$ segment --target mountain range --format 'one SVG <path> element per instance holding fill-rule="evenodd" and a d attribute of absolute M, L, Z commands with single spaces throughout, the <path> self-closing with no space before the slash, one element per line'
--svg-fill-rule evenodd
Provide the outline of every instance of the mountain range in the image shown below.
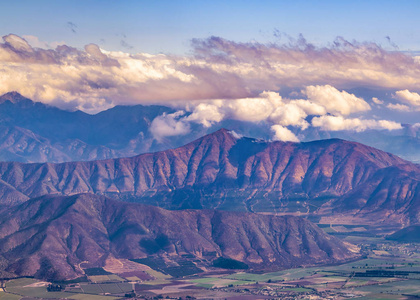
<path fill-rule="evenodd" d="M 342 262 L 359 257 L 357 248 L 328 235 L 314 224 L 302 218 L 209 210 L 194 210 L 168 211 L 157 207 L 111 200 L 102 196 L 84 194 L 67 197 L 57 196 L 46 196 L 28 201 L 0 213 L 0 263 L 3 276 L 12 274 L 56 280 L 76 278 L 85 275 L 80 263 L 96 267 L 102 267 L 106 258 L 123 259 L 139 259 L 149 257 L 161 257 L 168 261 L 184 256 L 199 267 L 210 267 L 212 261 L 219 257 L 236 260 L 245 263 L 253 270 L 286 268 L 319 264 Z"/>
<path fill-rule="evenodd" d="M 84 161 L 133 156 L 143 153 L 165 150 L 182 146 L 202 136 L 223 128 L 228 128 L 242 135 L 257 138 L 270 139 L 272 134 L 269 124 L 246 122 L 228 119 L 213 125 L 207 128 L 191 122 L 189 133 L 170 136 L 157 140 L 150 131 L 150 127 L 154 119 L 165 114 L 170 114 L 176 111 L 172 108 L 154 105 L 150 106 L 137 105 L 129 106 L 117 106 L 94 115 L 90 115 L 80 111 L 68 111 L 38 102 L 34 102 L 15 92 L 11 92 L 0 96 L 0 161 L 37 162 L 49 162 Z M 413 162 L 420 162 L 420 127 L 407 124 L 403 124 L 403 129 L 391 131 L 383 130 L 367 130 L 363 132 L 343 131 L 325 131 L 312 127 L 302 131 L 293 127 L 289 128 L 303 141 L 336 138 L 360 142 L 397 155 Z"/>
<path fill-rule="evenodd" d="M 236 262 L 255 270 L 263 271 L 319 264 L 338 263 L 359 258 L 358 248 L 328 235 L 308 220 L 319 220 L 329 223 L 348 221 L 360 224 L 384 224 L 396 227 L 412 226 L 397 232 L 388 238 L 407 241 L 413 240 L 420 222 L 420 165 L 405 160 L 393 154 L 355 142 L 329 137 L 341 134 L 318 131 L 314 128 L 294 133 L 307 139 L 330 138 L 322 140 L 296 143 L 292 142 L 270 141 L 265 125 L 227 120 L 208 128 L 192 123 L 190 133 L 157 140 L 150 129 L 155 118 L 174 113 L 174 109 L 162 106 L 118 106 L 92 116 L 79 111 L 72 112 L 32 101 L 16 93 L 9 93 L 0 97 L 0 228 L 0 268 L 2 276 L 30 276 L 55 280 L 76 278 L 85 274 L 84 267 L 103 267 L 108 259 L 117 260 L 129 259 L 138 262 L 144 259 L 154 259 L 169 266 L 184 266 L 185 261 L 196 271 L 209 269 L 219 259 Z M 349 140 L 364 139 L 416 160 L 420 136 L 417 126 L 405 125 L 402 135 L 373 131 L 356 134 L 354 139 L 350 132 L 343 133 Z M 217 128 L 225 125 L 231 129 Z"/>
<path fill-rule="evenodd" d="M 334 139 L 304 143 L 272 142 L 242 137 L 224 128 L 179 148 L 125 158 L 83 162 L 26 164 L 15 162 L 0 162 L 0 192 L 2 205 L 14 205 L 35 197 L 49 194 L 70 195 L 81 193 L 94 193 L 121 200 L 150 204 L 170 209 L 202 208 L 257 212 L 313 214 L 322 217 L 340 215 L 364 218 L 368 222 L 393 222 L 401 224 L 417 223 L 420 219 L 420 167 L 391 154 L 357 143 Z"/>

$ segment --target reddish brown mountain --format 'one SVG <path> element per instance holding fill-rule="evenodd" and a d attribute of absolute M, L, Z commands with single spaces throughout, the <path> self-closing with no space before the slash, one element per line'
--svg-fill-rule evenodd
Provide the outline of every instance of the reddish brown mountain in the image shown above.
<path fill-rule="evenodd" d="M 397 222 L 419 222 L 420 174 L 419 166 L 405 161 L 395 156 L 361 144 L 335 139 L 304 143 L 267 142 L 246 138 L 240 138 L 226 130 L 220 130 L 179 148 L 127 158 L 88 162 L 76 162 L 56 164 L 27 164 L 8 162 L 0 163 L 0 194 L 3 203 L 10 204 L 47 194 L 69 195 L 86 192 L 106 195 L 115 198 L 152 204 L 172 209 L 187 208 L 217 208 L 230 210 L 271 211 L 289 212 L 294 211 L 322 213 L 340 212 L 344 214 L 366 216 L 373 213 L 383 219 L 392 217 Z"/>
<path fill-rule="evenodd" d="M 110 255 L 117 258 L 140 259 L 151 255 L 158 257 L 177 258 L 184 254 L 196 262 L 201 261 L 199 265 L 209 266 L 213 260 L 220 256 L 244 262 L 254 269 L 271 269 L 307 265 L 342 262 L 357 257 L 357 253 L 352 252 L 337 238 L 329 236 L 316 226 L 303 218 L 293 217 L 280 217 L 247 213 L 206 210 L 194 210 L 168 211 L 157 207 L 111 200 L 98 195 L 84 194 L 69 197 L 55 196 L 46 196 L 28 201 L 0 214 L 0 263 L 6 272 L 22 275 L 33 275 L 40 278 L 51 278 L 55 280 L 72 278 L 83 275 L 83 271 L 78 267 L 81 262 L 86 261 L 92 266 L 102 266 L 105 257 Z"/>

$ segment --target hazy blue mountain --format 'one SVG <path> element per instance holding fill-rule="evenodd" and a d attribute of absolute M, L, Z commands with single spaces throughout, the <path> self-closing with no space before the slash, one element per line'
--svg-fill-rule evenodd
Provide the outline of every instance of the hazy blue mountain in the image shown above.
<path fill-rule="evenodd" d="M 154 148 L 165 147 L 162 145 L 156 145 L 148 130 L 151 122 L 155 117 L 165 112 L 172 112 L 170 108 L 159 106 L 118 106 L 95 115 L 90 115 L 80 111 L 70 112 L 51 106 L 29 100 L 17 93 L 9 93 L 0 97 L 0 124 L 2 132 L 0 136 L 0 160 L 7 161 L 11 160 L 25 162 L 58 162 L 78 160 L 90 160 L 129 156 L 150 151 Z"/>
<path fill-rule="evenodd" d="M 314 128 L 309 128 L 304 131 L 295 130 L 295 133 L 301 137 L 303 137 L 302 141 L 310 141 L 322 139 L 338 138 L 351 141 L 362 143 L 399 156 L 404 159 L 417 163 L 420 163 L 420 126 L 414 126 L 410 124 L 402 124 L 403 129 L 390 131 L 386 130 L 367 130 L 362 132 L 344 131 L 337 131 L 333 132 L 329 131 L 324 131 Z"/>

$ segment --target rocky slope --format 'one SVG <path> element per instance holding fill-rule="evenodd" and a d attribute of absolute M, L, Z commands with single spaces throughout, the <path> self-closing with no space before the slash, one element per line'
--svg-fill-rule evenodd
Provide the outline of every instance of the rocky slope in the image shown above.
<path fill-rule="evenodd" d="M 374 221 L 392 218 L 397 222 L 417 222 L 419 218 L 420 188 L 420 167 L 390 154 L 361 144 L 336 139 L 304 143 L 267 142 L 248 138 L 240 138 L 233 133 L 223 129 L 179 148 L 127 158 L 99 161 L 52 164 L 25 164 L 13 162 L 0 162 L 0 194 L 2 204 L 13 204 L 46 194 L 70 195 L 80 193 L 104 194 L 117 199 L 147 203 L 172 209 L 189 208 L 218 208 L 230 210 L 293 212 L 297 211 L 329 214 L 338 212 L 352 215 L 356 214 L 366 216 L 370 214 L 378 216 Z"/>
<path fill-rule="evenodd" d="M 46 196 L 31 200 L 0 213 L 0 263 L 4 271 L 19 275 L 35 276 L 40 278 L 67 279 L 84 275 L 78 264 L 84 261 L 93 266 L 102 266 L 103 258 L 110 255 L 117 258 L 139 259 L 153 255 L 158 257 L 165 256 L 176 257 L 189 253 L 192 261 L 198 259 L 204 264 L 210 265 L 211 261 L 221 256 L 244 262 L 254 269 L 272 269 L 317 264 L 340 262 L 355 258 L 358 254 L 349 250 L 348 246 L 336 238 L 328 235 L 307 220 L 296 217 L 281 217 L 244 213 L 207 210 L 194 210 L 168 211 L 157 207 L 111 200 L 101 196 L 85 194 L 68 197 L 56 196 Z M 205 259 L 205 253 L 214 253 L 212 257 Z"/>

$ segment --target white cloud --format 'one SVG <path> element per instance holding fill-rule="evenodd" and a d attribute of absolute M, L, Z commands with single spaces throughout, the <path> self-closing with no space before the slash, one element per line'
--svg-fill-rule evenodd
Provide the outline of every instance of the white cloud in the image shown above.
<path fill-rule="evenodd" d="M 315 117 L 312 121 L 312 126 L 319 127 L 324 130 L 330 131 L 353 130 L 357 132 L 364 131 L 368 129 L 381 129 L 394 130 L 402 128 L 401 124 L 392 121 L 384 120 L 368 120 L 357 118 L 346 119 L 342 116 L 326 116 Z"/>
<path fill-rule="evenodd" d="M 295 142 L 299 142 L 299 139 L 287 128 L 280 125 L 273 125 L 272 127 L 271 125 L 271 130 L 275 132 L 274 133 L 273 140 L 278 140 L 288 142 L 286 141 Z"/>
<path fill-rule="evenodd" d="M 330 86 L 317 86 L 316 89 L 319 94 L 326 90 L 328 102 L 319 95 L 310 99 L 299 99 L 295 100 L 285 99 L 275 92 L 263 92 L 258 97 L 252 98 L 207 100 L 203 102 L 197 101 L 190 101 L 184 106 L 190 115 L 177 114 L 175 120 L 171 116 L 170 121 L 174 124 L 186 126 L 190 122 L 198 123 L 207 127 L 226 119 L 245 121 L 257 123 L 262 122 L 268 123 L 275 133 L 275 139 L 291 141 L 295 141 L 299 139 L 286 127 L 291 126 L 304 130 L 311 125 L 306 119 L 309 115 L 316 116 L 312 121 L 312 125 L 327 130 L 350 130 L 361 131 L 371 128 L 389 129 L 389 130 L 401 128 L 398 123 L 382 120 L 367 120 L 355 118 L 346 119 L 339 113 L 366 109 L 364 100 L 351 94 L 339 91 Z M 170 115 L 164 115 L 165 125 Z M 154 123 L 158 124 L 162 121 L 160 116 Z M 158 139 L 167 133 L 156 135 Z M 319 103 L 312 103 L 313 99 Z M 310 96 L 316 94 L 311 92 Z"/>
<path fill-rule="evenodd" d="M 303 128 L 301 129 L 305 129 L 309 126 L 305 119 L 307 115 L 303 109 L 299 107 L 297 103 L 287 103 L 277 108 L 270 116 L 270 120 L 274 123 L 284 126 L 297 126 Z"/>
<path fill-rule="evenodd" d="M 298 100 L 292 100 L 288 102 L 291 104 L 295 104 L 305 112 L 306 114 L 311 115 L 323 115 L 327 113 L 327 109 L 323 106 L 312 102 L 308 100 L 300 99 Z"/>
<path fill-rule="evenodd" d="M 281 97 L 276 93 L 263 93 L 257 98 L 246 98 L 234 100 L 224 100 L 224 109 L 226 109 L 229 115 L 234 119 L 245 121 L 257 122 L 265 120 L 270 116 L 278 101 L 279 105 L 281 101 Z M 271 97 L 271 94 L 275 94 L 279 99 L 272 100 L 276 97 Z"/>
<path fill-rule="evenodd" d="M 65 45 L 65 42 L 63 41 L 58 42 L 58 41 L 48 43 L 40 40 L 39 39 L 38 37 L 30 35 L 23 35 L 22 37 L 27 41 L 29 45 L 36 48 L 53 49 L 60 45 Z"/>
<path fill-rule="evenodd" d="M 26 40 L 16 35 L 10 34 L 3 37 L 5 44 L 5 45 L 11 48 L 15 51 L 29 52 L 29 53 L 33 52 L 33 50 Z"/>
<path fill-rule="evenodd" d="M 308 116 L 307 111 L 321 113 L 325 113 L 325 109 L 321 106 L 311 103 L 306 100 L 293 100 L 283 99 L 277 92 L 262 92 L 258 97 L 252 98 L 230 99 L 207 100 L 203 103 L 196 101 L 190 101 L 188 107 L 191 112 L 190 116 L 186 117 L 186 121 L 191 121 L 202 124 L 203 126 L 208 127 L 215 123 L 222 121 L 224 119 L 231 119 L 258 123 L 263 121 L 284 126 L 297 126 L 303 129 L 308 128 L 308 123 L 304 120 Z"/>
<path fill-rule="evenodd" d="M 376 97 L 372 97 L 372 101 L 376 104 L 380 105 L 384 104 L 384 101 L 381 100 Z"/>
<path fill-rule="evenodd" d="M 201 123 L 204 127 L 210 127 L 212 124 L 217 123 L 223 120 L 225 116 L 225 115 L 220 108 L 220 104 L 219 106 L 214 104 L 204 103 L 199 103 L 194 109 L 191 115 L 187 117 L 187 121 L 192 121 L 197 123 Z M 219 102 L 221 101 L 216 101 Z"/>
<path fill-rule="evenodd" d="M 183 117 L 185 113 L 184 111 L 179 111 L 172 114 L 164 114 L 155 118 L 152 122 L 149 129 L 154 137 L 158 142 L 162 142 L 164 139 L 166 137 L 189 134 L 190 128 L 189 123 L 185 121 Z"/>
<path fill-rule="evenodd" d="M 405 112 L 409 112 L 410 111 L 410 107 L 406 105 L 400 104 L 394 104 L 390 103 L 386 106 L 388 109 L 401 111 Z"/>
<path fill-rule="evenodd" d="M 420 94 L 419 94 L 415 92 L 410 92 L 409 90 L 405 89 L 406 90 L 401 90 L 396 92 L 394 97 L 400 101 L 415 107 L 420 107 Z"/>
<path fill-rule="evenodd" d="M 340 91 L 330 85 L 318 86 L 309 86 L 302 92 L 307 95 L 308 99 L 325 107 L 328 111 L 345 115 L 348 115 L 352 113 L 366 111 L 371 109 L 368 103 L 352 94 L 350 94 L 345 91 Z"/>

